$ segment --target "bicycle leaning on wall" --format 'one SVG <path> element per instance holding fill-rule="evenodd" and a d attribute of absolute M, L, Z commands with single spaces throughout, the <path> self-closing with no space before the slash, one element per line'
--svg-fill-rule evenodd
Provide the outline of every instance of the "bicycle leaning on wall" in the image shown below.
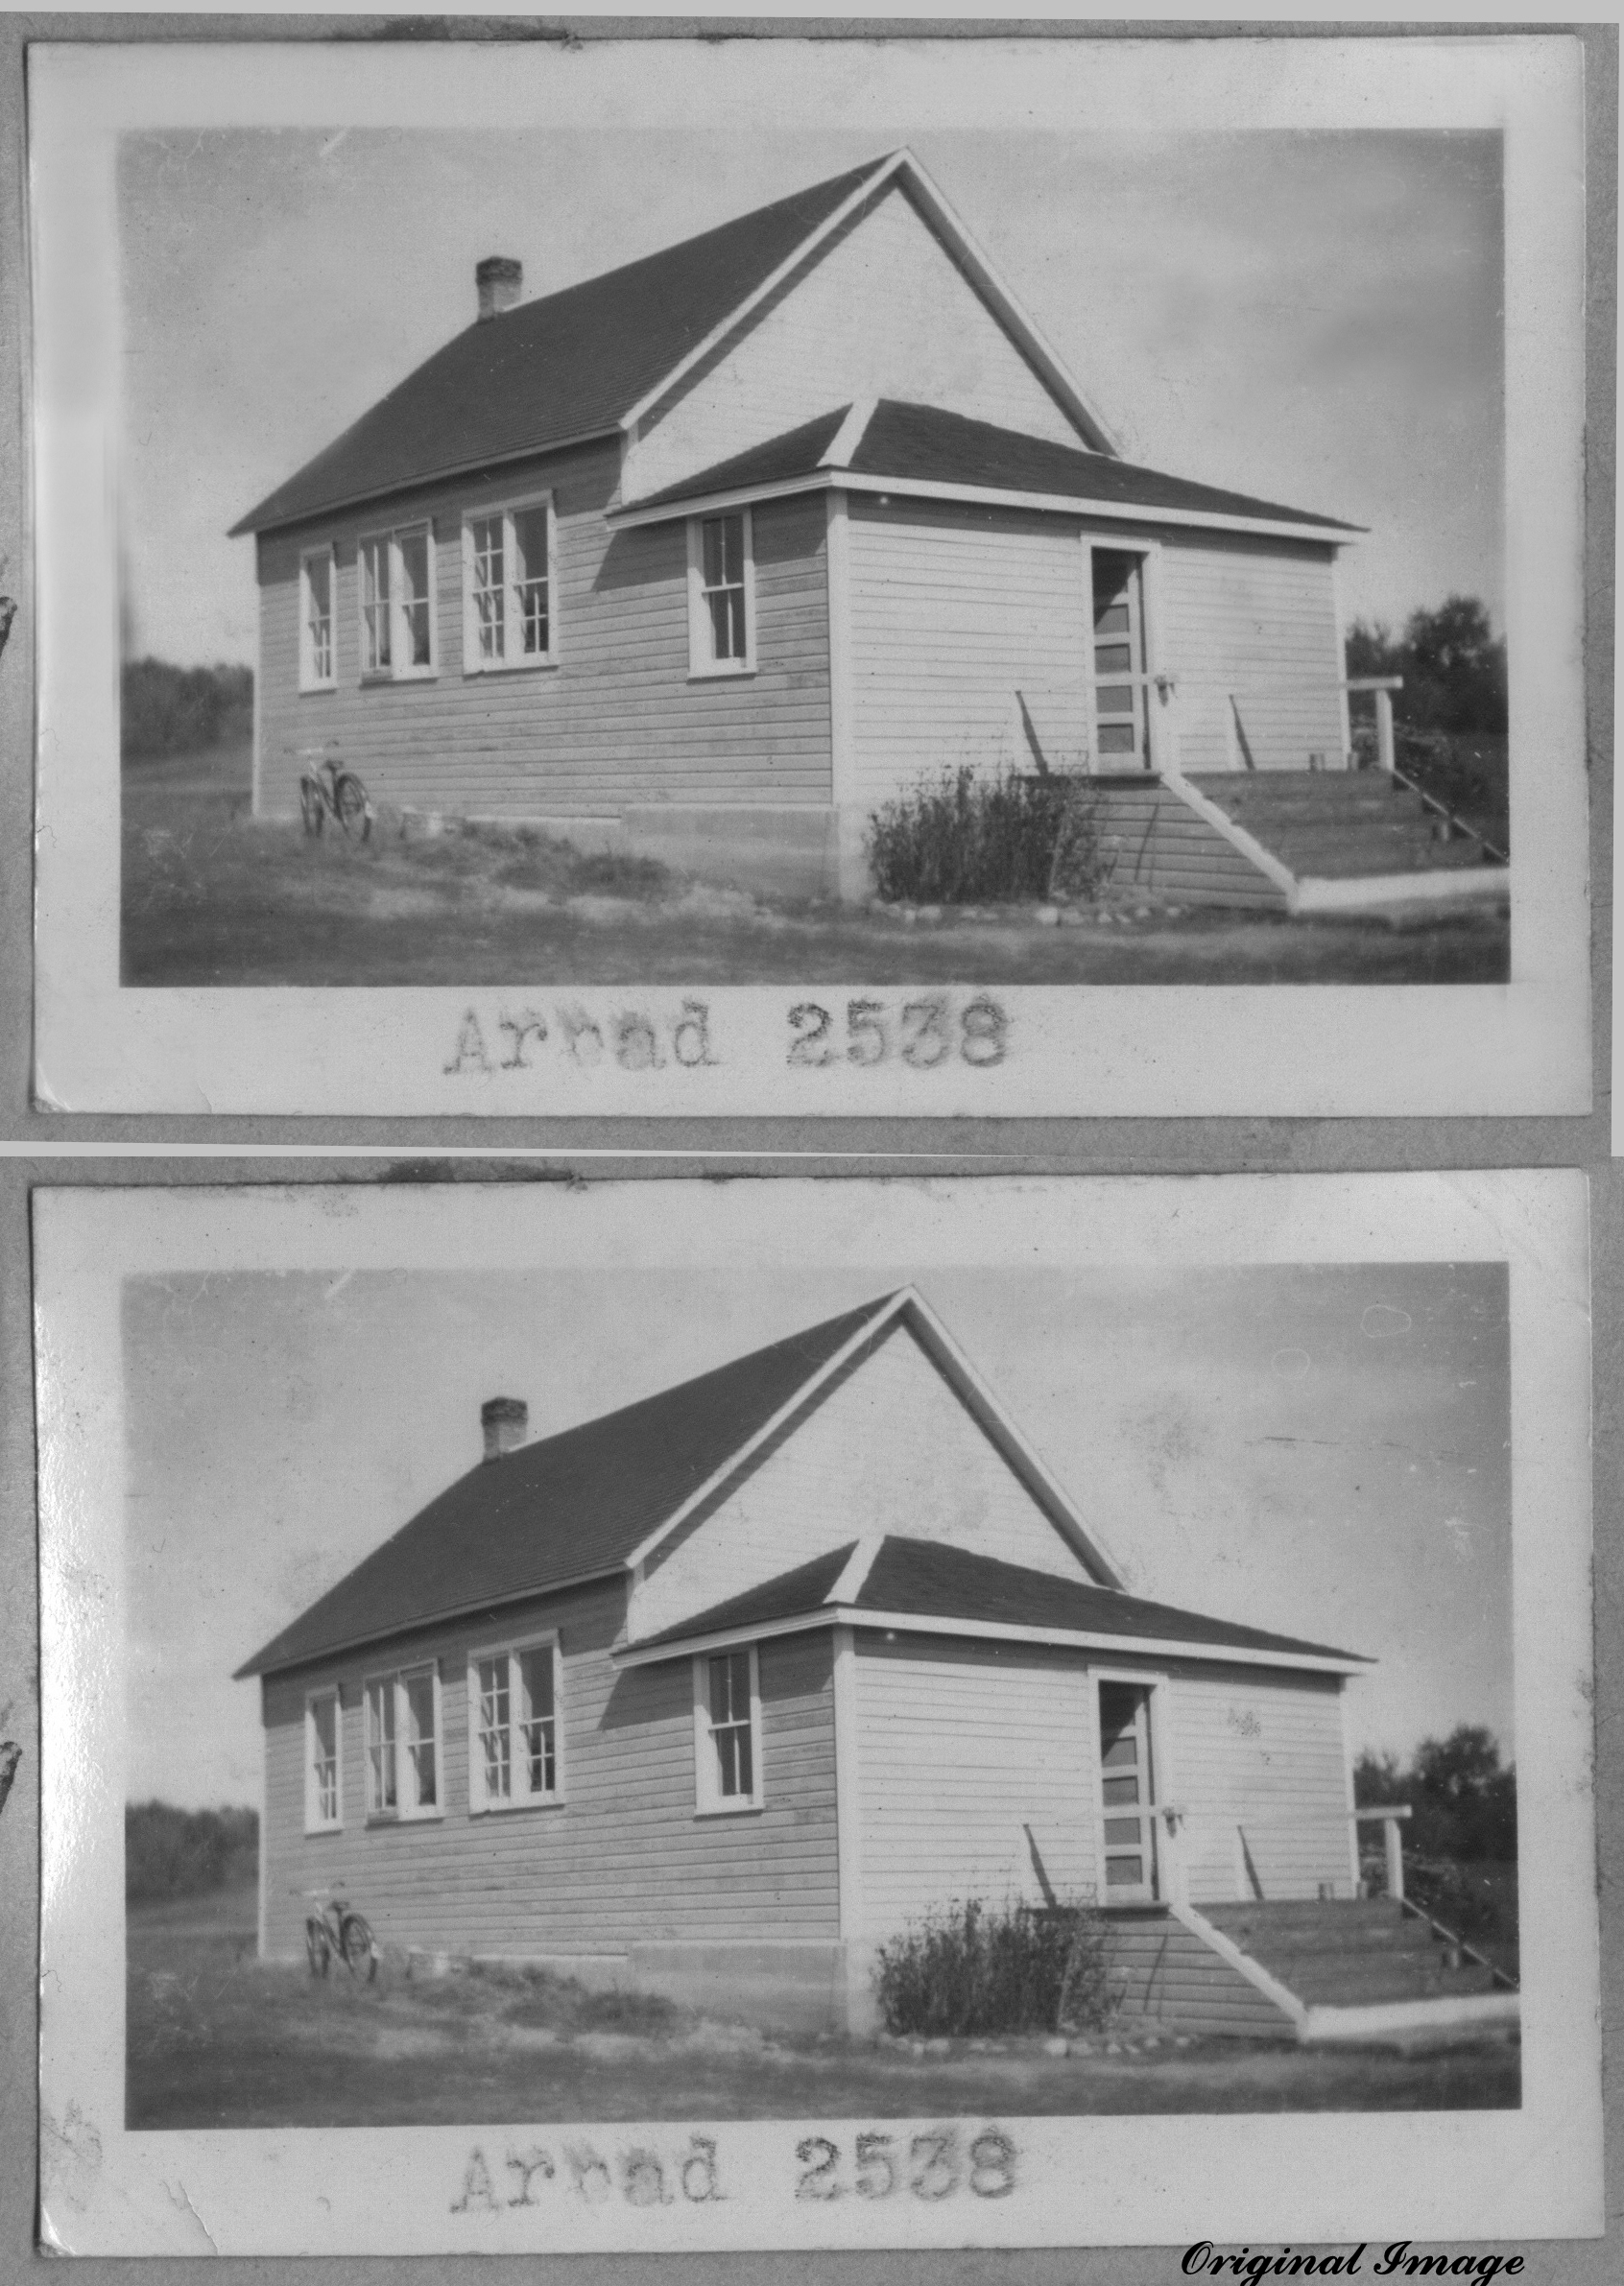
<path fill-rule="evenodd" d="M 335 1956 L 354 1974 L 367 1963 L 369 1983 L 376 1978 L 379 1951 L 370 1926 L 365 1917 L 338 1893 L 343 1884 L 335 1884 L 331 1892 L 297 1892 L 321 1909 L 307 1914 L 305 1924 L 307 1956 L 312 1976 L 327 1977 Z"/>

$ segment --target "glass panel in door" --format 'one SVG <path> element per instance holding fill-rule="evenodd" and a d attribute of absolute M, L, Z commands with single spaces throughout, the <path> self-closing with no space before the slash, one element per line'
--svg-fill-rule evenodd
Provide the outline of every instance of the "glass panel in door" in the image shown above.
<path fill-rule="evenodd" d="M 1102 1682 L 1099 1687 L 1099 1707 L 1104 1877 L 1102 1901 L 1108 1905 L 1155 1902 L 1157 1878 L 1153 1778 L 1150 1748 L 1148 1686 Z"/>
<path fill-rule="evenodd" d="M 1092 551 L 1093 667 L 1098 767 L 1105 771 L 1149 767 L 1144 678 L 1147 672 L 1142 586 L 1142 558 L 1131 554 L 1096 549 Z"/>

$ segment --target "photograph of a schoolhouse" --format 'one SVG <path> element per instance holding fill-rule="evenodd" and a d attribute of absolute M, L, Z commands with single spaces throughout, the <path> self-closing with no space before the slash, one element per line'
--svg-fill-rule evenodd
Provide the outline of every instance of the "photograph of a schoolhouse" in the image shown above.
<path fill-rule="evenodd" d="M 1217 1611 L 1130 1589 L 1127 1571 L 923 1292 L 905 1286 L 536 1438 L 523 1398 L 493 1393 L 466 1420 L 479 1458 L 303 1607 L 237 1667 L 258 1696 L 264 1767 L 255 1875 L 215 2000 L 227 2078 L 199 2063 L 165 1960 L 163 1920 L 131 1927 L 131 2118 L 155 2125 L 331 2118 L 672 2116 L 818 2110 L 1241 2108 L 1499 2106 L 1517 2102 L 1515 1865 L 1481 1863 L 1491 1829 L 1515 1859 L 1514 1787 L 1489 1726 L 1459 1724 L 1408 1759 L 1355 1750 L 1347 1697 L 1380 1662 L 1337 1639 L 1334 1567 L 1306 1560 L 1288 1603 L 1304 1632 L 1255 1625 L 1233 1588 Z M 1335 1338 L 1401 1351 L 1415 1312 L 1378 1301 Z M 1264 1371 L 1295 1410 L 1300 1351 L 1278 1350 Z M 1435 1551 L 1404 1559 L 1427 1610 Z M 422 2061 L 381 2095 L 378 2075 L 394 2054 Z M 1330 1319 L 1341 1298 L 1320 1295 L 1298 1317 Z"/>
<path fill-rule="evenodd" d="M 1099 241 L 1154 265 L 1150 230 L 1100 188 L 1106 152 L 982 180 L 985 213 L 965 215 L 911 147 L 887 150 L 671 242 L 652 201 L 639 255 L 535 293 L 515 247 L 534 244 L 534 200 L 474 202 L 508 236 L 466 252 L 466 318 L 405 371 L 370 337 L 364 364 L 390 383 L 335 435 L 320 436 L 359 324 L 325 299 L 294 313 L 306 351 L 282 376 L 274 432 L 321 443 L 232 516 L 230 583 L 254 583 L 203 738 L 239 755 L 227 835 L 184 832 L 226 782 L 187 754 L 178 671 L 150 656 L 126 671 L 127 847 L 126 982 L 496 981 L 518 971 L 589 980 L 981 975 L 1029 981 L 1467 980 L 1504 974 L 1510 890 L 1504 645 L 1477 590 L 1495 586 L 1498 351 L 1482 307 L 1497 242 L 1498 148 L 1327 137 L 1299 229 L 1256 213 L 1256 157 L 1224 137 L 1176 166 L 1259 232 L 1247 297 L 1275 254 L 1335 280 L 1349 211 L 1379 217 L 1392 274 L 1346 265 L 1335 344 L 1254 325 L 1253 387 L 1236 389 L 1237 309 L 1162 245 L 1163 288 L 1123 299 Z M 1364 517 L 1426 515 L 1348 448 L 1347 380 L 1377 361 L 1406 467 L 1421 438 L 1478 451 L 1435 532 L 1381 531 Z M 143 260 L 171 240 L 178 177 L 132 152 L 125 186 Z M 313 222 L 358 169 L 370 211 L 401 156 L 359 138 L 297 195 Z M 1087 251 L 1004 271 L 1046 200 L 1075 214 Z M 261 179 L 286 202 L 288 152 L 268 157 L 235 136 L 228 210 Z M 1212 404 L 1180 423 L 1158 406 L 1172 332 L 1186 405 L 1207 350 Z M 135 393 L 186 361 L 151 317 Z M 1348 609 L 1352 560 L 1372 545 L 1377 568 L 1358 583 L 1401 625 Z M 148 645 L 139 566 L 129 567 L 130 648 Z M 704 210 L 699 153 L 668 205 Z M 1445 370 L 1423 280 L 1456 324 Z M 1123 435 L 1162 441 L 1166 464 L 1135 460 Z M 1259 420 L 1273 341 L 1277 417 Z M 460 232 L 437 213 L 434 259 Z M 1461 275 L 1436 277 L 1445 239 Z"/>

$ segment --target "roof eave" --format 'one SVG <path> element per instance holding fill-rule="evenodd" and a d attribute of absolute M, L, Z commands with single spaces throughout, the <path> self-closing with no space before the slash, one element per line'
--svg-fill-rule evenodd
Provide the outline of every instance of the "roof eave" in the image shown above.
<path fill-rule="evenodd" d="M 587 443 L 620 438 L 621 430 L 617 423 L 602 424 L 543 444 L 533 444 L 511 452 L 450 464 L 393 484 L 338 497 L 322 504 L 266 518 L 262 513 L 275 492 L 227 530 L 228 537 L 284 530 L 392 498 L 433 485 L 548 457 Z"/>
<path fill-rule="evenodd" d="M 266 1655 L 274 1649 L 276 1637 L 235 1671 L 231 1679 L 246 1679 L 286 1673 L 366 1649 L 481 1613 L 537 1601 L 600 1582 L 627 1576 L 628 1565 L 618 1560 L 584 1573 L 494 1596 L 484 1597 L 383 1629 L 353 1635 L 327 1645 L 268 1659 Z"/>
<path fill-rule="evenodd" d="M 1113 522 L 1229 531 L 1338 547 L 1355 544 L 1369 529 L 1337 523 L 1306 522 L 1164 506 L 1146 506 L 1063 494 L 1036 493 L 1014 488 L 954 484 L 940 480 L 878 476 L 839 467 L 822 466 L 791 478 L 665 499 L 640 507 L 635 501 L 609 513 L 607 520 L 617 529 L 633 529 L 818 490 L 842 489 L 871 494 L 959 502 L 970 506 L 1013 508 Z"/>
<path fill-rule="evenodd" d="M 846 1627 L 872 1631 L 922 1633 L 1104 1653 L 1121 1660 L 1173 1657 L 1355 1677 L 1377 1663 L 1362 1655 L 1196 1642 L 1182 1639 L 1136 1636 L 1091 1630 L 1041 1628 L 978 1618 L 873 1609 L 849 1604 L 828 1604 L 776 1620 L 629 1643 L 612 1653 L 617 1665 L 627 1667 L 652 1665 L 824 1627 Z"/>

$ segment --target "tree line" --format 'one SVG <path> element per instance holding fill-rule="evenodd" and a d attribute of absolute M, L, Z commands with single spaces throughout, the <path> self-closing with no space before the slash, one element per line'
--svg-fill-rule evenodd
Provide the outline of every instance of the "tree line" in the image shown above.
<path fill-rule="evenodd" d="M 127 1902 L 155 1903 L 245 1884 L 257 1876 L 260 1822 L 256 1809 L 242 1807 L 184 1811 L 158 1799 L 125 1806 Z"/>
<path fill-rule="evenodd" d="M 250 667 L 223 663 L 205 667 L 182 668 L 151 656 L 126 662 L 121 669 L 121 751 L 125 757 L 154 757 L 183 753 L 248 739 L 252 732 L 253 675 Z"/>
<path fill-rule="evenodd" d="M 1460 733 L 1504 732 L 1508 726 L 1508 672 L 1505 641 L 1493 636 L 1487 608 L 1479 599 L 1452 594 L 1438 608 L 1413 610 L 1397 635 L 1384 622 L 1354 620 L 1346 637 L 1347 672 L 1349 678 L 1401 676 L 1404 688 L 1393 694 L 1395 722 L 1417 730 Z"/>
<path fill-rule="evenodd" d="M 1405 1831 L 1404 1848 L 1425 1858 L 1510 1863 L 1517 1859 L 1517 1828 L 1515 1765 L 1501 1765 L 1498 1744 L 1485 1726 L 1461 1725 L 1445 1740 L 1423 1740 L 1406 1767 L 1393 1754 L 1361 1753 L 1354 1767 L 1355 1802 L 1360 1808 L 1408 1802 L 1414 1812 Z"/>

